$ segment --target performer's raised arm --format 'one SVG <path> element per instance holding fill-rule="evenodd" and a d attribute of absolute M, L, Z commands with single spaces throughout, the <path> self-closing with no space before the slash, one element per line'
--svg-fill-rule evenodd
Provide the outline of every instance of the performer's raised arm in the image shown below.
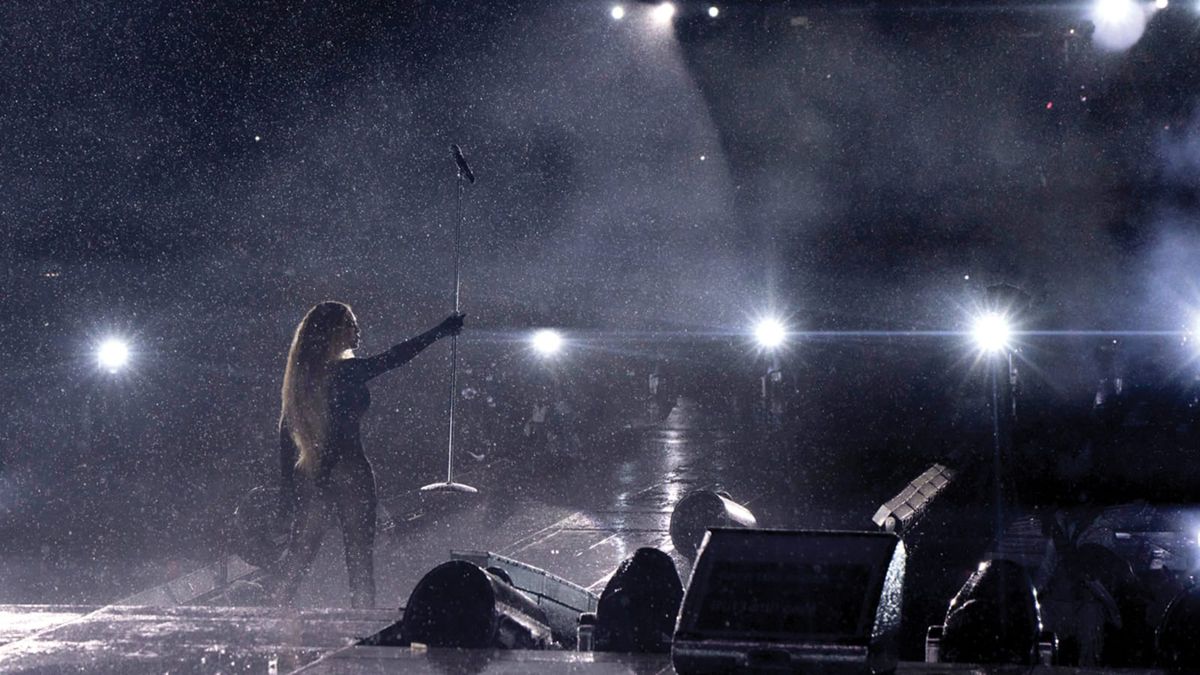
<path fill-rule="evenodd" d="M 456 335 L 461 332 L 465 315 L 457 313 L 451 315 L 433 328 L 415 337 L 398 344 L 386 351 L 374 356 L 354 360 L 353 365 L 357 379 L 368 380 L 405 364 L 426 348 L 441 338 Z"/>

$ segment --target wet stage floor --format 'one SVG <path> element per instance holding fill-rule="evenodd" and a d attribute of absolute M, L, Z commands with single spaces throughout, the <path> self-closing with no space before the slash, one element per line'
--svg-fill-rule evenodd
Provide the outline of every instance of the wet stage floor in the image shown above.
<path fill-rule="evenodd" d="M 458 551 L 488 551 L 515 559 L 598 593 L 615 567 L 641 546 L 654 546 L 672 555 L 686 584 L 689 562 L 674 551 L 668 531 L 674 506 L 693 489 L 723 489 L 756 514 L 760 527 L 871 530 L 875 508 L 895 495 L 917 472 L 889 467 L 872 475 L 847 476 L 828 469 L 822 458 L 855 450 L 826 436 L 802 434 L 786 444 L 771 443 L 758 435 L 737 431 L 709 418 L 685 399 L 663 424 L 615 434 L 611 441 L 583 448 L 579 456 L 527 455 L 514 448 L 495 462 L 464 459 L 458 479 L 480 488 L 477 495 L 406 492 L 384 499 L 387 516 L 394 524 L 378 537 L 376 559 L 379 609 L 351 611 L 339 531 L 332 527 L 294 610 L 241 605 L 234 580 L 254 580 L 257 570 L 236 558 L 228 558 L 124 598 L 104 598 L 90 605 L 0 605 L 0 672 L 93 672 L 138 673 L 287 672 L 303 667 L 314 673 L 417 672 L 670 672 L 669 659 L 567 652 L 458 653 L 416 652 L 407 649 L 348 646 L 399 619 L 409 593 L 423 575 Z M 949 597 L 983 554 L 989 539 L 986 510 L 949 508 L 929 523 L 948 552 L 924 554 L 905 583 L 912 588 L 935 589 L 910 628 L 908 658 L 918 658 L 925 628 L 939 618 Z M 1018 517 L 991 554 L 1019 560 L 1035 571 L 1048 550 L 1046 540 Z M 905 663 L 901 672 L 937 672 L 954 668 Z M 1127 540 L 1151 526 L 1123 518 Z"/>
<path fill-rule="evenodd" d="M 813 479 L 790 470 L 796 464 L 758 437 L 721 428 L 684 400 L 664 424 L 615 436 L 611 447 L 584 447 L 578 457 L 524 457 L 515 453 L 487 466 L 464 467 L 458 479 L 480 488 L 478 495 L 410 493 L 384 500 L 394 527 L 380 534 L 375 555 L 379 610 L 367 612 L 346 609 L 349 596 L 339 531 L 332 527 L 298 598 L 299 610 L 290 613 L 275 609 L 195 606 L 233 603 L 217 589 L 234 577 L 253 578 L 253 569 L 234 559 L 221 569 L 207 568 L 103 607 L 9 607 L 0 613 L 0 671 L 37 670 L 46 666 L 118 672 L 265 672 L 272 663 L 278 672 L 287 672 L 394 622 L 418 579 L 456 551 L 490 551 L 524 562 L 598 593 L 615 567 L 639 547 L 652 545 L 673 555 L 685 584 L 689 572 L 687 560 L 675 553 L 668 531 L 672 509 L 690 490 L 721 488 L 755 512 L 761 526 L 870 529 L 870 515 L 892 486 L 879 486 L 879 499 L 857 494 L 851 504 L 817 503 L 806 497 Z"/>
<path fill-rule="evenodd" d="M 753 510 L 765 507 L 769 513 L 759 513 L 762 526 L 829 526 L 832 519 L 848 520 L 860 515 L 859 528 L 871 525 L 862 515 L 804 509 L 810 522 L 795 522 L 788 507 L 803 499 L 795 479 L 780 471 L 779 458 L 763 458 L 770 448 L 754 437 L 708 426 L 700 411 L 684 400 L 661 426 L 618 436 L 630 447 L 583 448 L 581 455 L 544 456 L 525 463 L 512 454 L 488 470 L 467 467 L 459 478 L 481 490 L 479 495 L 443 494 L 410 494 L 384 503 L 397 527 L 379 537 L 376 561 L 379 606 L 393 608 L 404 603 L 421 575 L 448 559 L 451 550 L 489 550 L 525 562 L 598 592 L 613 569 L 640 546 L 653 546 L 674 555 L 668 530 L 672 509 L 690 490 L 719 487 Z M 338 534 L 330 531 L 310 577 L 300 590 L 300 603 L 306 607 L 342 607 L 349 596 Z M 686 581 L 686 560 L 675 556 Z M 876 505 L 863 502 L 862 514 Z"/>
<path fill-rule="evenodd" d="M 489 469 L 468 469 L 456 477 L 480 489 L 479 495 L 414 493 L 384 502 L 396 526 L 378 539 L 376 561 L 379 606 L 401 606 L 422 574 L 448 559 L 451 550 L 487 550 L 545 569 L 580 586 L 599 591 L 613 569 L 640 546 L 653 546 L 672 554 L 686 583 L 687 560 L 675 554 L 668 533 L 671 512 L 680 499 L 692 490 L 718 487 L 758 514 L 760 526 L 869 528 L 869 514 L 877 504 L 867 497 L 852 510 L 829 504 L 817 509 L 804 495 L 804 478 L 788 475 L 775 449 L 760 438 L 711 425 L 694 405 L 684 399 L 663 425 L 618 436 L 627 447 L 585 448 L 579 456 L 539 458 L 525 463 L 513 454 Z M 348 594 L 339 533 L 329 532 L 309 578 L 301 588 L 299 602 L 306 607 L 344 607 Z"/>

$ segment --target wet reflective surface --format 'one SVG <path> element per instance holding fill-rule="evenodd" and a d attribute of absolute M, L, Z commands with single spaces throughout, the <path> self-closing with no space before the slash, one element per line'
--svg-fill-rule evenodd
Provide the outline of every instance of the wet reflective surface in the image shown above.
<path fill-rule="evenodd" d="M 384 501 L 388 525 L 380 536 L 376 554 L 381 609 L 370 611 L 338 609 L 349 601 L 339 531 L 332 529 L 299 598 L 304 607 L 296 610 L 241 606 L 255 599 L 245 589 L 261 573 L 232 556 L 106 605 L 9 605 L 0 607 L 0 670 L 16 672 L 286 672 L 303 667 L 318 673 L 420 672 L 481 673 L 554 672 L 670 673 L 669 658 L 542 652 L 462 652 L 349 646 L 397 620 L 412 588 L 423 575 L 458 551 L 490 551 L 519 560 L 598 593 L 618 563 L 643 545 L 657 547 L 672 555 L 685 582 L 690 571 L 688 559 L 674 550 L 668 529 L 672 510 L 684 496 L 697 489 L 722 489 L 753 512 L 761 527 L 872 530 L 871 514 L 904 486 L 867 472 L 852 477 L 825 470 L 822 463 L 809 461 L 840 449 L 820 433 L 799 433 L 787 442 L 735 426 L 684 397 L 663 424 L 627 429 L 572 453 L 511 450 L 503 459 L 466 465 L 458 478 L 481 489 L 478 495 L 402 493 Z M 906 658 L 917 658 L 925 627 L 940 620 L 947 599 L 981 558 L 1009 557 L 1036 569 L 1053 555 L 1053 547 L 1027 513 L 1011 512 L 1008 528 L 989 553 L 990 515 L 980 507 L 969 467 L 950 497 L 951 505 L 927 515 L 921 530 L 908 537 L 918 545 L 908 580 Z M 1117 509 L 1108 528 L 1121 543 L 1178 537 L 1178 529 Z M 953 670 L 948 666 L 908 664 L 901 671 Z M 1160 546 L 1166 551 L 1185 548 L 1173 539 Z M 1047 609 L 1054 617 L 1055 597 L 1049 595 Z M 964 510 L 953 503 L 976 505 Z"/>
<path fill-rule="evenodd" d="M 230 673 L 288 672 L 351 643 L 354 636 L 382 628 L 395 618 L 396 612 L 349 610 L 297 611 L 256 608 L 180 607 L 106 607 L 90 611 L 82 607 L 44 606 L 8 606 L 0 608 L 5 643 L 0 648 L 0 669 L 5 672 Z"/>
<path fill-rule="evenodd" d="M 418 578 L 447 557 L 450 550 L 489 550 L 535 565 L 582 586 L 598 590 L 616 565 L 640 546 L 652 546 L 673 553 L 668 531 L 671 511 L 683 496 L 695 489 L 719 487 L 760 515 L 760 524 L 768 527 L 869 526 L 870 501 L 850 510 L 837 509 L 834 504 L 797 511 L 798 506 L 814 507 L 801 486 L 808 477 L 788 473 L 792 464 L 783 457 L 768 458 L 780 449 L 760 436 L 742 432 L 707 415 L 688 399 L 683 399 L 662 426 L 615 434 L 610 442 L 583 446 L 577 454 L 554 454 L 513 458 L 488 466 L 470 467 L 456 478 L 480 488 L 480 495 L 412 494 L 384 502 L 396 526 L 379 538 L 376 562 L 380 604 L 402 605 Z M 300 602 L 311 607 L 340 606 L 349 598 L 337 531 L 328 534 L 311 576 L 301 588 Z M 686 580 L 686 559 L 674 555 Z"/>
<path fill-rule="evenodd" d="M 7 670 L 46 666 L 118 672 L 217 672 L 288 672 L 393 622 L 418 579 L 456 550 L 489 550 L 520 560 L 598 593 L 617 564 L 644 545 L 670 552 L 686 581 L 690 562 L 673 550 L 668 530 L 672 509 L 684 495 L 699 488 L 721 488 L 757 514 L 760 525 L 772 527 L 869 527 L 870 502 L 853 508 L 814 504 L 803 488 L 815 477 L 799 475 L 778 444 L 723 423 L 684 398 L 662 425 L 622 431 L 608 443 L 581 447 L 576 454 L 545 453 L 466 467 L 459 478 L 481 489 L 478 495 L 410 493 L 383 502 L 393 525 L 382 533 L 376 547 L 380 611 L 328 609 L 346 605 L 349 598 L 338 530 L 330 530 L 312 573 L 301 588 L 299 601 L 306 609 L 293 611 L 247 607 L 167 606 L 191 603 L 236 605 L 246 600 L 235 580 L 254 580 L 256 571 L 235 558 L 196 571 L 120 601 L 157 607 L 12 607 L 0 613 L 0 633 L 8 641 L 0 650 L 0 668 Z M 448 657 L 458 672 L 529 672 L 509 655 Z M 372 667 L 395 670 L 397 658 L 437 664 L 435 657 L 379 650 L 350 670 L 319 670 L 315 672 L 371 672 Z M 529 660 L 554 659 L 553 673 L 585 664 L 606 673 L 605 658 L 534 655 Z M 652 658 L 611 664 L 614 672 L 658 672 L 667 662 Z"/>

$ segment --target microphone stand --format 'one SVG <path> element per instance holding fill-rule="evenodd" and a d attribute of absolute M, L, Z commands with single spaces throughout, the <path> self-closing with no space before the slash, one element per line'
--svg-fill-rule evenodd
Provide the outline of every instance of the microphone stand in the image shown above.
<path fill-rule="evenodd" d="M 453 475 L 454 440 L 457 393 L 457 346 L 458 334 L 452 336 L 451 347 L 451 374 L 448 406 L 449 410 L 447 465 L 447 473 L 445 482 L 434 482 L 419 489 L 424 492 L 444 492 L 477 493 L 477 489 L 466 484 L 454 482 Z M 465 183 L 469 177 L 474 178 L 456 146 L 452 146 L 458 165 L 456 184 L 458 217 L 455 223 L 454 246 L 454 311 L 457 315 L 460 311 L 461 269 L 460 261 L 461 255 L 461 231 L 464 218 L 463 196 Z"/>

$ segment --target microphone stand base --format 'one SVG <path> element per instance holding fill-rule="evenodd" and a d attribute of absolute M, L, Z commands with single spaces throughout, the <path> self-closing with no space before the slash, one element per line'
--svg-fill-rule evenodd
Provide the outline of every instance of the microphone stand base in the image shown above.
<path fill-rule="evenodd" d="M 465 484 L 454 482 L 436 482 L 424 486 L 419 489 L 423 492 L 445 492 L 468 493 L 473 494 L 479 491 L 475 488 Z"/>

